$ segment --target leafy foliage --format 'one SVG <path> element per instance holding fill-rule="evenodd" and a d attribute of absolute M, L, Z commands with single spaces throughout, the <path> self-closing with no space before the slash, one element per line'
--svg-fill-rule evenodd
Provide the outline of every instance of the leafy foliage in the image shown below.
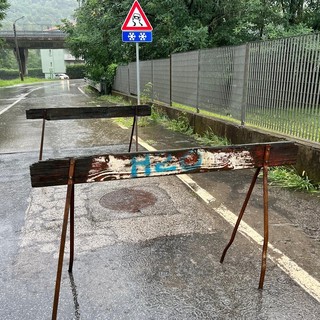
<path fill-rule="evenodd" d="M 10 80 L 15 79 L 18 77 L 19 77 L 19 70 L 17 69 L 0 69 L 0 79 L 6 80 Z M 28 70 L 28 76 L 32 78 L 44 78 L 44 75 L 41 68 L 32 68 Z"/>
<path fill-rule="evenodd" d="M 0 20 L 3 20 L 5 16 L 5 11 L 9 8 L 9 4 L 7 0 L 0 0 Z"/>
<path fill-rule="evenodd" d="M 49 26 L 55 25 L 60 23 L 62 18 L 67 18 L 72 19 L 73 12 L 78 6 L 77 0 L 10 0 L 10 7 L 7 11 L 7 15 L 3 23 L 4 28 L 11 30 L 13 21 L 18 18 L 24 16 L 24 19 L 19 21 L 19 26 L 34 24 L 40 26 L 40 25 Z M 9 2 L 6 0 L 0 0 L 0 4 L 1 2 Z M 1 12 L 1 6 L 0 9 Z"/>
<path fill-rule="evenodd" d="M 4 47 L 5 48 L 0 48 L 0 66 L 1 68 L 12 69 L 18 69 L 18 64 L 13 52 L 13 51 Z M 29 50 L 28 51 L 28 68 L 29 70 L 33 68 L 41 68 L 41 64 L 40 51 L 39 49 L 31 49 Z"/>
<path fill-rule="evenodd" d="M 9 4 L 8 4 L 7 0 L 0 0 L 0 28 L 1 26 L 1 22 L 4 18 L 6 14 L 6 10 L 9 8 Z M 2 44 L 3 43 L 0 38 L 0 49 Z"/>
<path fill-rule="evenodd" d="M 82 64 L 77 64 L 73 65 L 67 65 L 66 68 L 66 72 L 70 79 L 77 79 L 84 78 L 85 76 L 85 66 Z"/>
<path fill-rule="evenodd" d="M 313 193 L 320 192 L 320 185 L 314 184 L 312 182 L 308 177 L 304 171 L 302 175 L 298 174 L 294 168 L 280 167 L 273 167 L 275 168 L 270 168 L 269 173 L 269 177 L 270 185 L 296 190 L 311 192 Z"/>
<path fill-rule="evenodd" d="M 140 3 L 153 27 L 153 42 L 140 45 L 140 60 L 166 58 L 173 53 L 182 52 L 225 45 L 235 45 L 251 41 L 270 39 L 293 35 L 310 33 L 314 30 L 320 30 L 320 1 L 312 0 L 303 1 L 299 0 L 285 0 L 279 1 L 269 0 L 139 0 Z M 98 80 L 106 74 L 108 66 L 113 63 L 123 63 L 133 61 L 135 57 L 135 46 L 129 43 L 122 43 L 121 34 L 121 27 L 132 4 L 132 0 L 84 0 L 79 2 L 79 7 L 75 12 L 76 24 L 66 19 L 61 28 L 68 33 L 68 46 L 74 55 L 85 59 L 88 70 L 93 79 Z"/>

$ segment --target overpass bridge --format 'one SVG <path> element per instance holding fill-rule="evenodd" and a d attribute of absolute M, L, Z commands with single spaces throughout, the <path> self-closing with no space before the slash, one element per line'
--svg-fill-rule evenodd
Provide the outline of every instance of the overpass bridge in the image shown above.
<path fill-rule="evenodd" d="M 26 73 L 26 69 L 28 54 L 28 49 L 60 49 L 65 48 L 65 42 L 66 34 L 59 30 L 53 30 L 31 31 L 24 30 L 22 31 L 16 31 L 16 36 L 13 30 L 11 31 L 0 31 L 0 38 L 4 39 L 6 43 L 6 47 L 14 50 L 16 56 L 19 64 L 19 57 L 21 62 L 21 67 L 23 75 L 27 74 Z M 17 47 L 19 51 L 19 55 L 15 52 Z"/>
<path fill-rule="evenodd" d="M 59 30 L 49 30 L 47 31 L 16 31 L 16 38 L 18 42 L 19 47 L 27 49 L 60 49 L 65 47 L 65 42 L 66 34 Z M 0 31 L 0 38 L 5 40 L 9 48 L 15 48 L 15 36 L 13 31 Z"/>

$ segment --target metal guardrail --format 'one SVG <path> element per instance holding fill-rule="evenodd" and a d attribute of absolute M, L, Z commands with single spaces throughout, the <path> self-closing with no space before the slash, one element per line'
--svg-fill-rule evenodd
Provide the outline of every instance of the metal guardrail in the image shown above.
<path fill-rule="evenodd" d="M 101 93 L 102 89 L 101 82 L 97 82 L 90 79 L 86 77 L 85 76 L 84 80 L 87 85 L 92 87 L 96 89 L 97 91 Z"/>

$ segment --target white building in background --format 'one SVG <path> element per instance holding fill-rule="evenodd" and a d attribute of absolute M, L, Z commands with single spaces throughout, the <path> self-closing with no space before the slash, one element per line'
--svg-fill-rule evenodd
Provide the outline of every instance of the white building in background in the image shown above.
<path fill-rule="evenodd" d="M 54 79 L 56 74 L 66 73 L 66 66 L 69 65 L 82 63 L 85 61 L 82 59 L 77 59 L 69 53 L 69 51 L 65 49 L 41 49 L 40 52 L 41 57 L 42 71 L 45 75 L 45 79 Z"/>

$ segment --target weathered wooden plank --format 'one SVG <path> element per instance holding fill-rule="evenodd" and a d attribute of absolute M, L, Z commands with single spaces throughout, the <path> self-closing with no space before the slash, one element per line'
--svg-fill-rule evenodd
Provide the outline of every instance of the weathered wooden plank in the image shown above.
<path fill-rule="evenodd" d="M 30 119 L 62 120 L 82 119 L 105 118 L 127 117 L 140 116 L 147 116 L 151 115 L 151 107 L 148 105 L 138 105 L 134 106 L 119 106 L 97 107 L 81 107 L 59 108 L 33 109 L 26 110 L 26 118 Z"/>
<path fill-rule="evenodd" d="M 264 163 L 264 157 L 266 146 L 270 146 L 270 155 L 268 166 L 278 166 L 292 164 L 296 162 L 298 148 L 293 142 L 274 142 L 272 143 L 239 145 L 219 147 L 199 147 L 188 149 L 169 150 L 149 152 L 121 153 L 88 156 L 75 158 L 75 170 L 74 183 L 86 183 L 112 180 L 159 176 L 212 171 L 245 169 L 262 167 Z M 41 187 L 67 184 L 70 158 L 63 159 L 52 159 L 35 163 L 30 168 L 32 187 Z"/>

